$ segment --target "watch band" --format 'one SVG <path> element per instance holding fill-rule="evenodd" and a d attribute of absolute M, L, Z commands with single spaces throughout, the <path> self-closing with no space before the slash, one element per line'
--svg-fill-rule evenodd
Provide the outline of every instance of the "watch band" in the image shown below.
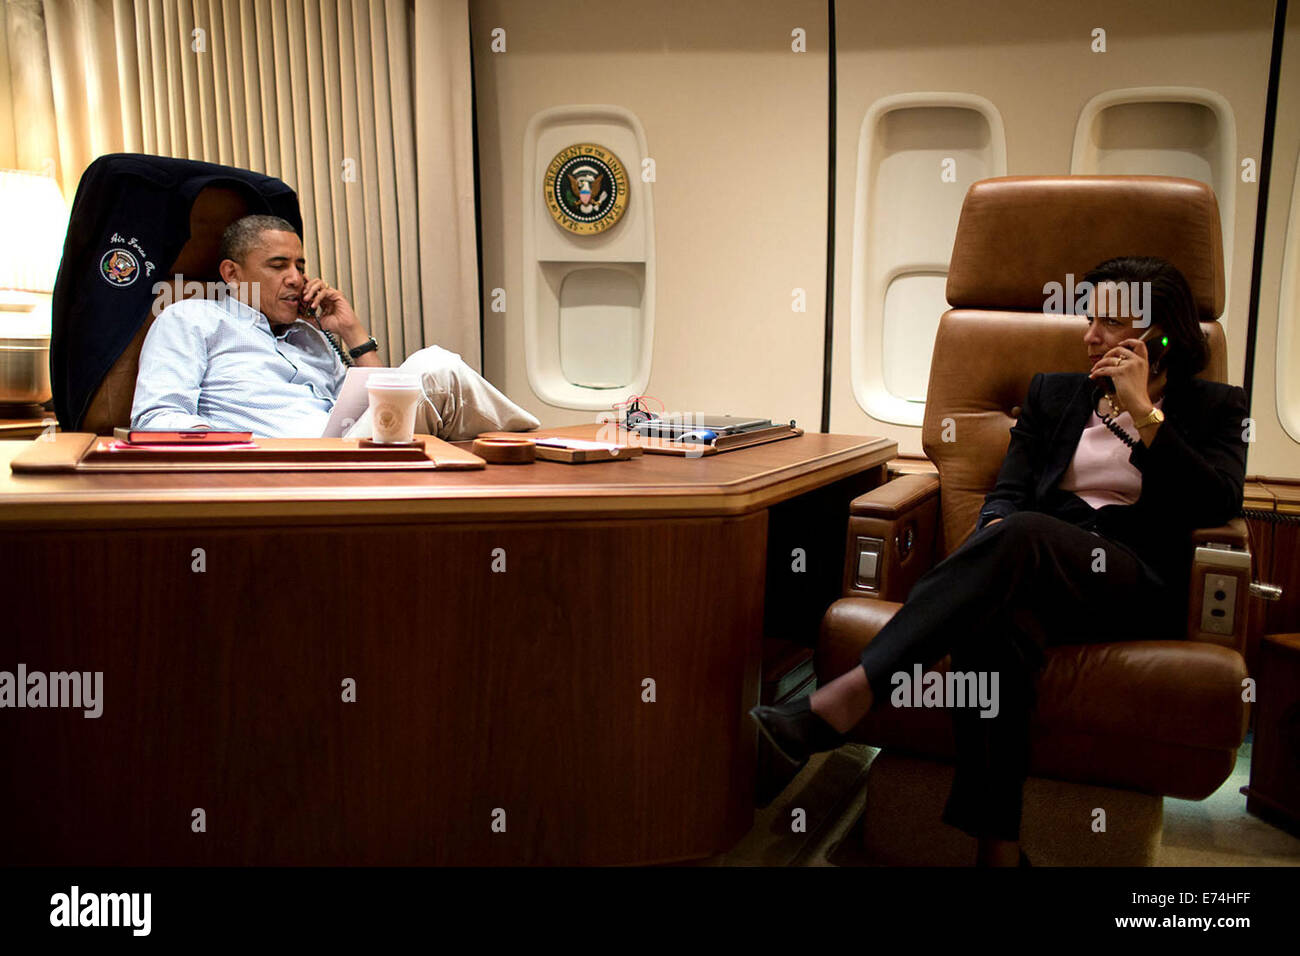
<path fill-rule="evenodd" d="M 1164 421 L 1164 413 L 1158 408 L 1153 407 L 1149 413 L 1140 420 L 1134 422 L 1134 426 L 1139 429 L 1146 427 L 1152 424 L 1161 423 Z"/>
<path fill-rule="evenodd" d="M 349 355 L 353 360 L 371 351 L 377 351 L 378 345 L 375 339 L 371 336 L 368 341 L 357 347 L 349 350 Z"/>

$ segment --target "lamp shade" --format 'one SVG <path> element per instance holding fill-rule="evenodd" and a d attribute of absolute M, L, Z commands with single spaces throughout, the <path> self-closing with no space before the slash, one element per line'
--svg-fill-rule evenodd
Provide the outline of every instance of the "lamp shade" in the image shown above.
<path fill-rule="evenodd" d="M 0 291 L 52 294 L 68 223 L 69 211 L 58 186 L 53 178 L 18 170 L 0 170 Z"/>

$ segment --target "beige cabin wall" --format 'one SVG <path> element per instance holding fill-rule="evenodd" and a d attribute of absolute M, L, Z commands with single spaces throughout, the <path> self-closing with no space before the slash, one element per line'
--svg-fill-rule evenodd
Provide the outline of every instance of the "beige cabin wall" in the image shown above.
<path fill-rule="evenodd" d="M 591 420 L 594 412 L 548 405 L 530 387 L 525 361 L 522 230 L 542 187 L 523 188 L 524 134 L 529 120 L 543 109 L 570 104 L 611 104 L 630 110 L 642 124 L 658 176 L 653 184 L 656 318 L 648 393 L 676 409 L 761 414 L 817 429 L 821 415 L 826 237 L 827 82 L 826 3 L 642 3 L 623 0 L 597 5 L 576 0 L 471 0 L 471 31 L 475 57 L 483 254 L 485 372 L 548 426 Z M 891 436 L 905 453 L 920 454 L 920 429 L 871 418 L 857 402 L 851 377 L 851 301 L 860 132 L 868 109 L 883 98 L 906 93 L 968 93 L 992 103 L 1004 130 L 1007 175 L 1069 174 L 1079 116 L 1093 96 L 1134 87 L 1192 87 L 1222 96 L 1232 114 L 1236 164 L 1226 240 L 1231 250 L 1225 327 L 1231 382 L 1243 384 L 1258 182 L 1241 182 L 1240 161 L 1261 157 L 1274 0 L 1186 0 L 1177 4 L 1008 0 L 991 5 L 954 0 L 874 0 L 837 3 L 837 141 L 830 431 Z M 1254 383 L 1257 439 L 1251 451 L 1251 473 L 1300 477 L 1300 449 L 1282 425 L 1277 404 L 1279 310 L 1282 306 L 1287 243 L 1300 244 L 1292 207 L 1300 145 L 1300 38 L 1293 8 L 1282 74 L 1263 271 Z M 808 53 L 791 53 L 791 30 L 806 29 Z M 1107 53 L 1091 53 L 1092 30 L 1106 29 Z M 791 311 L 792 289 L 806 290 L 806 312 Z M 492 30 L 505 30 L 506 53 L 492 52 Z M 506 312 L 492 312 L 493 289 L 505 289 Z M 642 157 L 622 157 L 635 178 Z"/>
<path fill-rule="evenodd" d="M 974 93 L 991 101 L 1001 115 L 1006 134 L 1007 175 L 1069 174 L 1077 121 L 1087 102 L 1103 91 L 1134 87 L 1171 86 L 1205 88 L 1224 96 L 1234 115 L 1237 159 L 1260 158 L 1272 33 L 1273 0 L 1253 0 L 1229 4 L 1213 0 L 1185 0 L 1176 4 L 1096 0 L 1085 5 L 1063 0 L 1003 0 L 995 5 L 948 0 L 873 0 L 869 3 L 837 3 L 837 191 L 831 431 L 885 435 L 897 440 L 905 453 L 921 454 L 920 428 L 890 424 L 870 418 L 855 399 L 850 378 L 850 285 L 853 262 L 854 179 L 858 160 L 858 132 L 868 108 L 881 97 L 916 91 Z M 1228 342 L 1230 381 L 1242 384 L 1258 185 L 1237 178 L 1232 229 L 1233 257 L 1228 282 L 1228 311 L 1223 321 Z M 1107 53 L 1091 53 L 1092 29 L 1106 30 Z M 943 188 L 935 169 L 935 189 Z"/>
<path fill-rule="evenodd" d="M 657 283 L 652 365 L 646 392 L 676 410 L 760 415 L 820 428 L 825 311 L 828 119 L 827 7 L 821 0 L 793 0 L 777 4 L 698 2 L 472 0 L 471 27 L 476 77 L 483 256 L 485 375 L 548 426 L 594 420 L 595 412 L 556 407 L 541 400 L 529 385 L 524 350 L 522 232 L 524 217 L 541 198 L 541 182 L 522 195 L 524 135 L 529 119 L 543 109 L 569 104 L 614 104 L 630 111 L 643 123 L 649 154 L 657 164 L 653 190 Z M 792 29 L 806 30 L 808 52 L 792 53 Z M 506 52 L 491 52 L 492 30 L 505 30 Z M 641 156 L 620 156 L 631 177 L 639 176 Z M 491 311 L 495 287 L 506 292 L 506 312 Z M 806 312 L 791 310 L 795 288 L 806 290 Z"/>
<path fill-rule="evenodd" d="M 1281 65 L 1262 265 L 1251 412 L 1255 423 L 1255 439 L 1249 449 L 1248 474 L 1262 476 L 1300 478 L 1300 434 L 1293 436 L 1281 424 L 1279 387 L 1288 376 L 1291 383 L 1300 383 L 1300 365 L 1295 347 L 1287 355 L 1278 348 L 1281 323 L 1289 321 L 1293 334 L 1300 331 L 1300 318 L 1295 311 L 1300 305 L 1300 222 L 1297 169 L 1300 160 L 1300 5 L 1289 6 Z M 1300 408 L 1293 399 L 1292 420 L 1300 419 Z M 1284 300 L 1283 286 L 1289 286 L 1290 296 Z"/>

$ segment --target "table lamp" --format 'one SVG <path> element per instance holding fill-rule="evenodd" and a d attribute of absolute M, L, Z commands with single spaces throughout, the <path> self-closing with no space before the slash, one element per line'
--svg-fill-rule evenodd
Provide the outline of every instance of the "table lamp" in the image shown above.
<path fill-rule="evenodd" d="M 0 170 L 0 267 L 0 405 L 46 403 L 51 397 L 49 362 L 52 294 L 70 214 L 55 179 L 19 170 Z"/>

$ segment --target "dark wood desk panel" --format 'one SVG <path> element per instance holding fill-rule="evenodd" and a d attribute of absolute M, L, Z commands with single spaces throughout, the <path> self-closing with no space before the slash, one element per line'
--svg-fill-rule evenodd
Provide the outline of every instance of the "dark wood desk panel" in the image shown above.
<path fill-rule="evenodd" d="M 754 738 L 744 711 L 758 698 L 765 512 L 746 517 L 448 527 L 301 529 L 273 538 L 243 529 L 128 533 L 58 532 L 40 542 L 3 539 L 26 552 L 5 590 L 39 604 L 7 606 L 17 625 L 5 640 L 4 669 L 104 671 L 104 714 L 96 720 L 64 710 L 5 711 L 4 765 L 10 776 L 0 800 L 4 855 L 23 863 L 619 863 L 706 855 L 734 843 L 751 825 Z M 193 546 L 206 549 L 207 573 L 188 570 Z M 507 572 L 491 574 L 492 550 L 506 549 Z M 207 833 L 189 831 L 194 807 L 207 813 Z M 341 681 L 357 682 L 357 703 L 341 702 Z M 492 812 L 506 810 L 506 833 L 491 832 Z M 657 702 L 641 701 L 644 678 L 656 681 Z"/>
<path fill-rule="evenodd" d="M 69 710 L 5 710 L 0 752 L 7 778 L 0 792 L 0 861 L 21 863 L 584 864 L 661 862 L 706 856 L 727 849 L 752 826 L 756 730 L 745 712 L 758 698 L 761 636 L 773 602 L 786 602 L 795 577 L 777 580 L 769 558 L 769 524 L 785 524 L 779 545 L 810 543 L 810 568 L 837 563 L 817 542 L 842 543 L 848 498 L 876 482 L 894 444 L 871 439 L 815 435 L 698 460 L 665 458 L 584 466 L 540 463 L 529 478 L 504 465 L 469 474 L 364 476 L 274 475 L 88 476 L 0 482 L 0 594 L 8 619 L 0 637 L 0 669 L 104 671 L 104 716 L 91 720 Z M 820 611 L 807 604 L 807 614 L 777 616 L 783 627 L 812 628 Z M 207 812 L 207 833 L 191 833 L 190 814 L 198 806 Z M 506 549 L 507 572 L 491 573 L 492 548 Z M 341 702 L 341 680 L 357 680 L 357 703 Z M 191 550 L 206 551 L 207 571 L 191 572 Z M 834 531 L 810 538 L 798 530 L 811 520 Z M 643 679 L 656 680 L 657 702 L 641 701 Z M 496 808 L 506 811 L 506 833 L 490 829 Z M 64 480 L 92 499 L 81 503 Z"/>

